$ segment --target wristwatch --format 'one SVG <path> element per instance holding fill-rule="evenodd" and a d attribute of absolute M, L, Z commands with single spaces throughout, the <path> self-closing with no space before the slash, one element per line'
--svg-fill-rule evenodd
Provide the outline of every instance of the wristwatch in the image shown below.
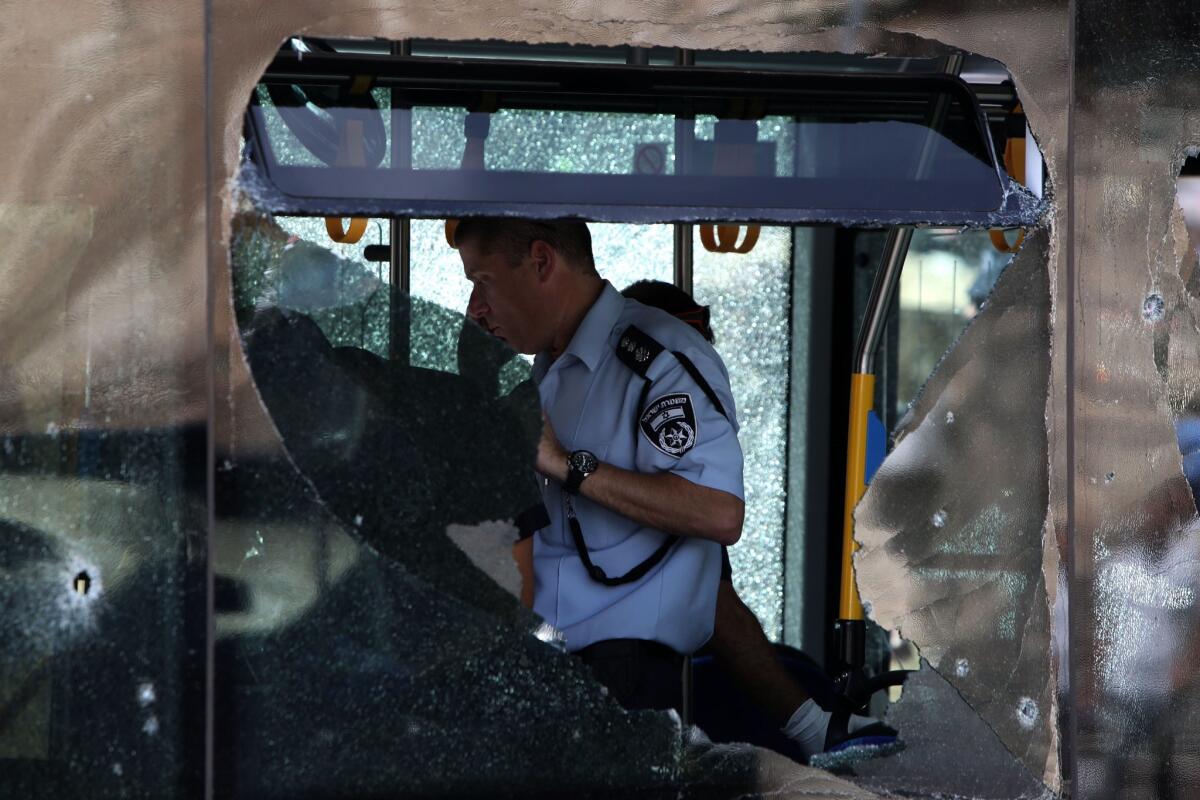
<path fill-rule="evenodd" d="M 568 469 L 567 477 L 563 485 L 564 490 L 571 494 L 578 494 L 582 481 L 598 469 L 599 461 L 594 454 L 586 450 L 576 450 L 569 455 L 567 459 Z"/>

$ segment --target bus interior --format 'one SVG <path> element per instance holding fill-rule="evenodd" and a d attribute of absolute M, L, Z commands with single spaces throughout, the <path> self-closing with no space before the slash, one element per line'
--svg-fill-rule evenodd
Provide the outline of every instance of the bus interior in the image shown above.
<path fill-rule="evenodd" d="M 435 584 L 448 539 L 510 595 L 517 589 L 505 548 L 478 531 L 518 509 L 538 419 L 528 360 L 489 340 L 462 316 L 470 289 L 451 241 L 451 220 L 474 214 L 581 218 L 589 221 L 598 270 L 618 289 L 643 278 L 673 283 L 709 307 L 717 346 L 731 373 L 746 460 L 747 510 L 743 538 L 730 552 L 736 589 L 813 695 L 834 702 L 837 676 L 852 667 L 868 677 L 921 666 L 916 647 L 872 622 L 847 644 L 842 599 L 850 374 L 861 371 L 864 346 L 875 378 L 860 456 L 866 482 L 908 429 L 923 386 L 982 308 L 1027 238 L 1036 240 L 1046 207 L 1043 165 L 1008 72 L 995 60 L 964 54 L 922 59 L 867 58 L 832 54 L 773 55 L 426 41 L 391 42 L 294 37 L 285 42 L 249 99 L 231 232 L 232 302 L 253 380 L 294 463 L 357 538 Z M 1018 648 L 1031 597 L 1008 548 L 968 536 L 939 546 L 955 550 L 954 564 L 914 570 L 920 580 L 943 587 L 984 575 L 1003 584 L 1009 610 L 992 624 L 993 646 Z M 261 541 L 237 542 L 216 578 L 230 604 L 217 630 L 264 634 L 314 612 L 294 605 L 276 619 L 279 588 L 256 586 L 257 570 L 278 576 Z M 796 753 L 707 658 L 693 663 L 691 719 L 718 742 L 749 741 L 794 757 Z M 434 452 L 451 466 L 473 460 L 463 449 L 480 451 L 493 474 L 468 513 L 454 499 L 420 494 L 403 499 L 411 520 L 375 522 L 379 496 L 421 483 Z M 860 700 L 882 718 L 903 689 L 879 685 Z M 434 436 L 424 445 L 380 430 L 415 425 Z M 232 666 L 245 646 L 226 642 L 224 652 Z M 938 509 L 925 522 L 941 529 L 947 511 Z M 320 603 L 323 590 L 305 589 L 306 604 Z M 962 673 L 963 657 L 935 665 Z M 338 559 L 321 543 L 326 573 Z M 417 525 L 437 544 L 414 542 Z M 251 513 L 229 504 L 229 518 Z M 479 586 L 463 591 L 478 603 Z"/>

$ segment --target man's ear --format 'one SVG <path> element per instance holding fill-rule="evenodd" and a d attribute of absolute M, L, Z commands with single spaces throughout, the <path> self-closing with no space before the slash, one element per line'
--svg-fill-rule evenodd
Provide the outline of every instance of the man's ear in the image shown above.
<path fill-rule="evenodd" d="M 556 251 L 546 241 L 536 240 L 531 243 L 530 250 L 531 261 L 539 280 L 543 282 L 549 279 L 561 265 Z"/>

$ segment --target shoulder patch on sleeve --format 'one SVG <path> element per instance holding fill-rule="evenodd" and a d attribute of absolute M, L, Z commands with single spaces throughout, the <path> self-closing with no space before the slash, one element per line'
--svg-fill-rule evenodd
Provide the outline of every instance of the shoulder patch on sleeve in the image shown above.
<path fill-rule="evenodd" d="M 639 427 L 651 444 L 666 455 L 679 459 L 696 445 L 698 435 L 696 416 L 690 395 L 686 393 L 671 393 L 652 400 L 643 410 L 639 417 Z"/>
<path fill-rule="evenodd" d="M 619 339 L 616 350 L 619 359 L 638 375 L 645 377 L 648 369 L 655 359 L 665 348 L 654 339 L 635 326 L 631 325 L 624 330 Z"/>

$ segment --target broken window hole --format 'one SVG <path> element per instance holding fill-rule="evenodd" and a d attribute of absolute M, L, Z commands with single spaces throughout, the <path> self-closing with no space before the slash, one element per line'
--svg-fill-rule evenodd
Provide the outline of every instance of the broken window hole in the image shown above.
<path fill-rule="evenodd" d="M 372 171 L 382 188 L 342 181 L 353 196 L 325 196 L 326 205 L 300 207 L 256 193 L 258 184 L 243 182 L 231 248 L 233 303 L 251 375 L 298 469 L 348 528 L 347 537 L 376 545 L 379 495 L 371 478 L 389 472 L 369 465 L 406 447 L 414 452 L 409 464 L 474 463 L 478 444 L 460 456 L 458 435 L 441 439 L 440 409 L 472 408 L 469 418 L 479 418 L 480 403 L 499 402 L 528 380 L 528 361 L 474 340 L 461 318 L 472 288 L 462 279 L 461 257 L 445 241 L 444 210 L 393 222 L 389 208 L 401 199 L 384 179 L 395 173 L 461 172 L 465 169 L 507 192 L 515 173 L 534 173 L 562 184 L 561 199 L 590 181 L 624 185 L 662 177 L 708 179 L 715 150 L 725 149 L 732 122 L 755 135 L 738 168 L 746 181 L 802 182 L 826 173 L 812 125 L 799 127 L 784 113 L 753 121 L 717 119 L 717 113 L 679 123 L 663 114 L 636 116 L 636 111 L 582 108 L 494 108 L 487 131 L 477 124 L 481 113 L 449 96 L 440 106 L 406 105 L 402 90 L 376 86 L 361 103 L 404 132 L 381 143 L 364 128 L 361 142 L 346 142 L 360 171 Z M 861 315 L 886 238 L 875 229 L 809 227 L 804 216 L 768 217 L 755 257 L 774 281 L 735 281 L 724 257 L 676 239 L 673 223 L 687 223 L 688 213 L 645 217 L 634 197 L 612 205 L 603 221 L 591 220 L 598 270 L 618 287 L 639 279 L 671 280 L 677 263 L 689 263 L 696 298 L 713 305 L 728 333 L 718 332 L 718 349 L 725 358 L 743 351 L 755 373 L 731 363 L 731 376 L 751 375 L 738 390 L 741 409 L 773 409 L 746 419 L 745 435 L 758 438 L 747 449 L 747 477 L 759 460 L 777 477 L 781 461 L 796 461 L 795 475 L 823 474 L 824 467 L 802 446 L 810 434 L 829 447 L 844 446 L 845 435 L 790 400 L 808 395 L 807 384 L 789 387 L 777 378 L 790 370 L 807 381 L 807 343 L 828 338 L 810 334 L 815 310 L 835 304 Z M 883 364 L 874 405 L 880 412 L 871 442 L 874 464 L 883 459 L 900 407 L 918 395 L 951 346 L 983 309 L 1014 254 L 996 248 L 985 229 L 962 230 L 956 221 L 928 219 L 905 246 L 895 308 L 879 357 Z M 829 620 L 812 611 L 794 631 L 783 628 L 783 603 L 792 595 L 824 592 L 825 584 L 785 586 L 784 542 L 807 545 L 808 515 L 825 517 L 829 509 L 801 505 L 807 486 L 779 481 L 764 512 L 770 523 L 745 528 L 779 532 L 744 544 L 731 565 L 737 581 L 742 553 L 753 554 L 753 574 L 771 577 L 748 586 L 746 601 L 770 640 L 792 636 L 820 652 L 813 674 L 823 679 L 824 635 Z M 246 168 L 285 178 L 344 169 L 311 151 L 296 125 L 301 104 L 277 102 L 270 89 L 291 86 L 298 72 L 268 71 L 249 114 L 263 124 L 248 145 Z M 943 573 L 962 568 L 968 557 L 1000 570 L 993 532 L 1007 521 L 991 508 L 982 510 L 949 497 L 923 510 L 921 532 L 954 549 Z M 460 572 L 443 548 L 449 521 L 485 512 L 463 504 L 412 533 L 438 558 L 413 559 L 411 550 L 380 546 L 381 555 L 453 589 Z M 918 649 L 894 632 L 873 631 L 864 669 L 918 668 Z M 697 680 L 697 724 L 716 741 L 749 741 L 743 733 L 719 736 L 716 711 L 729 696 L 725 682 Z M 321 227 L 323 214 L 360 217 L 371 234 L 370 253 Z M 1024 139 L 1025 119 L 1006 102 L 988 107 L 986 131 L 1005 146 L 1015 125 Z M 286 548 L 251 547 L 231 535 L 231 554 L 257 558 L 264 569 L 241 572 L 248 585 L 288 557 Z M 974 442 L 987 428 L 978 403 L 943 412 L 946 426 L 955 426 L 955 414 L 973 423 L 949 429 L 956 441 Z M 555 160 L 525 146 L 529 130 L 555 130 L 554 146 L 571 157 Z M 382 589 L 409 604 L 416 590 L 381 570 Z M 399 627 L 400 657 L 418 664 L 424 656 L 406 627 Z M 471 645 L 468 635 L 438 630 L 437 649 Z M 863 267 L 846 283 L 828 281 L 843 259 Z M 987 687 L 986 661 L 965 648 L 975 666 L 972 686 Z M 1029 691 L 1014 691 L 997 709 L 1015 729 L 1014 703 Z M 497 423 L 476 427 L 490 435 L 523 422 L 497 413 Z M 490 474 L 517 475 L 524 487 L 525 461 L 513 466 L 488 465 Z M 589 125 L 602 131 L 603 147 L 579 147 Z M 509 663 L 493 673 L 516 687 L 522 669 Z M 347 98 L 334 111 L 352 124 L 360 108 Z M 565 650 L 569 641 L 545 625 L 536 634 Z M 335 50 L 294 65 L 305 70 L 340 57 Z M 426 422 L 410 442 L 404 414 Z M 339 625 L 333 610 L 317 604 L 323 625 Z M 1046 237 L 1032 228 L 1023 259 Z M 877 599 L 863 597 L 865 613 L 875 615 Z M 677 135 L 687 144 L 687 159 L 674 149 Z M 412 505 L 422 503 L 421 486 L 413 482 Z M 570 665 L 555 652 L 555 676 Z M 410 725 L 395 730 L 414 737 L 424 730 Z M 222 674 L 217 680 L 237 686 L 238 675 Z M 465 483 L 486 489 L 489 484 L 474 475 Z M 270 680 L 288 681 L 298 664 Z M 953 677 L 971 669 L 964 657 Z M 488 449 L 517 453 L 516 444 Z M 743 330 L 755 338 L 738 347 Z M 941 573 L 914 579 L 945 581 Z M 450 705 L 458 699 L 451 693 L 438 701 Z M 574 691 L 577 674 L 563 677 Z M 461 428 L 465 413 L 450 421 Z M 780 342 L 770 354 L 764 342 Z M 327 736 L 324 726 L 310 741 Z"/>

